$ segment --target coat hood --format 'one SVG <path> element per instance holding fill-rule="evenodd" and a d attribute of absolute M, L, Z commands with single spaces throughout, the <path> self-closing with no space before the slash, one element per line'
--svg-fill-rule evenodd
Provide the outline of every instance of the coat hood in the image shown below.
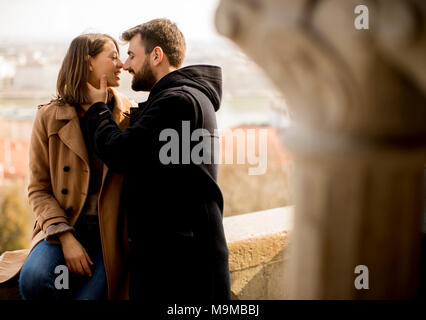
<path fill-rule="evenodd" d="M 215 111 L 219 110 L 222 96 L 222 71 L 220 67 L 211 65 L 193 65 L 184 67 L 168 74 L 158 81 L 152 89 L 150 93 L 149 97 L 153 97 L 158 93 L 163 90 L 175 87 L 188 86 L 199 90 L 207 96 L 211 102 L 215 110 Z"/>

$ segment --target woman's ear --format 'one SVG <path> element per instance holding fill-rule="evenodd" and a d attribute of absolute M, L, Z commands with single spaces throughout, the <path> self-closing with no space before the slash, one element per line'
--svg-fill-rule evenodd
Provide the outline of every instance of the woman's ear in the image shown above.
<path fill-rule="evenodd" d="M 88 59 L 89 71 L 92 72 L 93 72 L 93 67 L 92 65 L 93 59 L 89 54 Z"/>

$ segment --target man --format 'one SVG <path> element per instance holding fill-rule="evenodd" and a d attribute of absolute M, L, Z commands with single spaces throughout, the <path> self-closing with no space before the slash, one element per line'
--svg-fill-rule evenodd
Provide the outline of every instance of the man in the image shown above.
<path fill-rule="evenodd" d="M 194 130 L 203 128 L 212 133 L 216 127 L 215 111 L 219 109 L 221 98 L 221 68 L 214 66 L 192 66 L 181 68 L 186 48 L 184 37 L 175 24 L 166 19 L 156 19 L 125 31 L 122 35 L 122 39 L 129 42 L 128 57 L 123 68 L 133 75 L 132 89 L 138 91 L 150 91 L 149 98 L 131 113 L 131 125 L 123 132 L 117 127 L 106 104 L 106 82 L 102 79 L 99 89 L 89 86 L 92 105 L 85 114 L 84 124 L 97 153 L 110 169 L 124 173 L 124 183 L 122 199 L 128 218 L 131 253 L 131 270 L 130 299 L 143 297 L 162 300 L 217 300 L 230 299 L 228 252 L 222 224 L 223 208 L 223 198 L 217 183 L 217 167 L 214 163 L 213 153 L 206 147 L 201 156 L 209 161 L 195 163 L 187 146 L 193 147 L 196 142 L 188 138 Z M 164 133 L 179 132 L 179 140 L 164 141 Z M 173 161 L 169 161 L 167 150 L 174 155 Z M 213 140 L 204 145 L 217 146 Z"/>

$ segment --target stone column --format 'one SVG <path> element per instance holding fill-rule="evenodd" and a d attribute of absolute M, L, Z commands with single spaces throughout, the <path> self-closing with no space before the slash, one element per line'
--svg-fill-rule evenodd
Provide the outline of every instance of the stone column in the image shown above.
<path fill-rule="evenodd" d="M 422 213 L 423 168 L 426 161 L 426 27 L 426 2 L 419 0 L 378 0 L 374 1 L 344 0 L 222 0 L 216 14 L 216 23 L 218 31 L 232 40 L 263 68 L 285 96 L 293 119 L 293 126 L 286 134 L 287 147 L 293 151 L 296 165 L 295 194 L 295 228 L 292 239 L 291 278 L 292 297 L 302 299 L 377 299 L 414 297 L 417 289 Z M 355 268 L 359 265 L 367 266 L 369 273 L 368 289 L 355 289 Z M 369 28 L 358 30 L 354 23 L 357 16 L 355 9 L 361 3 L 368 7 Z"/>

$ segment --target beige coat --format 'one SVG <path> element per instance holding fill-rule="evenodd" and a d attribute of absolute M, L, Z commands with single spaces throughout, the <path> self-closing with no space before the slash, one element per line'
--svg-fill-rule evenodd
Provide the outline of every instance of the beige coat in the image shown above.
<path fill-rule="evenodd" d="M 88 193 L 90 172 L 89 159 L 76 110 L 74 107 L 68 105 L 60 106 L 54 101 L 44 106 L 40 106 L 35 118 L 31 140 L 29 165 L 30 171 L 28 194 L 30 204 L 36 220 L 34 225 L 31 244 L 29 249 L 5 252 L 0 263 L 0 283 L 7 281 L 17 275 L 32 248 L 44 238 L 47 227 L 55 223 L 65 222 L 73 226 L 76 222 L 82 210 Z M 125 216 L 120 210 L 120 199 L 122 184 L 122 176 L 112 172 L 104 165 L 102 184 L 98 202 L 98 210 L 103 256 L 107 278 L 109 299 L 128 299 L 128 274 L 127 263 L 128 252 L 127 229 Z M 123 113 L 129 111 L 131 103 L 127 98 L 116 91 L 112 90 L 115 100 L 115 106 L 113 110 L 113 118 L 122 130 L 128 126 L 129 118 Z"/>

